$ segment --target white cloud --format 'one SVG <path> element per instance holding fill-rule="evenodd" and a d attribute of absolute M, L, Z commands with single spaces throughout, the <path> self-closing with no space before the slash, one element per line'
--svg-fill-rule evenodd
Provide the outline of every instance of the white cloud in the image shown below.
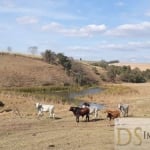
<path fill-rule="evenodd" d="M 127 51 L 134 51 L 149 50 L 150 48 L 150 41 L 147 41 L 143 42 L 130 42 L 122 44 L 121 43 L 119 44 L 110 43 L 100 44 L 98 47 L 98 49 L 105 50 L 112 50 Z"/>
<path fill-rule="evenodd" d="M 43 25 L 41 29 L 43 30 L 41 31 L 55 31 L 59 32 L 63 29 L 62 28 L 61 24 L 54 22 L 49 23 L 51 24 Z"/>
<path fill-rule="evenodd" d="M 100 25 L 97 25 L 93 24 L 89 25 L 79 28 L 66 28 L 61 25 L 61 24 L 54 22 L 51 23 L 43 26 L 42 27 L 42 31 L 51 31 L 64 34 L 64 35 L 69 36 L 79 36 L 83 37 L 92 36 L 93 34 L 97 34 L 102 33 L 106 30 L 106 26 L 104 24 Z"/>
<path fill-rule="evenodd" d="M 1 12 L 4 13 L 28 13 L 32 11 L 35 11 L 29 8 L 25 8 L 21 6 L 22 7 L 17 6 L 17 2 L 16 4 L 15 1 L 9 0 L 4 0 L 0 1 L 0 14 Z"/>
<path fill-rule="evenodd" d="M 135 24 L 124 24 L 117 27 L 115 29 L 109 30 L 106 32 L 106 35 L 117 36 L 126 36 L 131 37 L 150 36 L 150 22 L 141 22 L 143 23 Z"/>
<path fill-rule="evenodd" d="M 77 51 L 82 52 L 80 51 L 84 52 L 87 51 L 85 52 L 90 51 L 91 51 L 91 48 L 90 46 L 70 46 L 65 49 L 69 51 L 71 50 L 72 51 Z M 95 47 L 92 48 L 93 50 L 94 48 Z"/>
<path fill-rule="evenodd" d="M 24 16 L 22 17 L 16 18 L 16 21 L 20 24 L 34 24 L 38 22 L 38 19 L 35 17 L 28 16 Z"/>

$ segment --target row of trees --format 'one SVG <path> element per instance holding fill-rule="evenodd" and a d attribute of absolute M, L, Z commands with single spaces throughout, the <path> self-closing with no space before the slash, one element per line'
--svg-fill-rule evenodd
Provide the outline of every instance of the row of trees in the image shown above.
<path fill-rule="evenodd" d="M 110 66 L 107 69 L 107 76 L 109 80 L 114 82 L 118 80 L 119 81 L 128 82 L 137 83 L 141 83 L 146 82 L 147 79 L 146 78 L 144 74 L 145 73 L 139 70 L 141 69 L 135 68 L 136 69 L 131 69 L 131 67 L 129 66 L 112 66 L 114 65 Z"/>
<path fill-rule="evenodd" d="M 63 66 L 64 69 L 66 73 L 74 79 L 75 83 L 81 86 L 82 85 L 89 85 L 94 84 L 96 83 L 95 79 L 91 79 L 85 70 L 85 69 L 81 64 L 80 62 L 77 62 L 73 60 L 73 58 L 68 57 L 63 54 L 64 53 L 59 53 L 57 54 L 54 52 L 50 50 L 46 50 L 46 51 L 42 53 L 43 60 L 47 62 L 48 63 L 58 65 L 58 64 Z"/>
<path fill-rule="evenodd" d="M 130 66 L 116 66 L 112 64 L 120 62 L 117 60 L 107 62 L 107 61 L 102 60 L 102 61 L 94 63 L 92 64 L 95 66 L 99 66 L 105 69 L 106 70 L 105 73 L 99 74 L 101 78 L 103 81 L 112 82 L 117 82 L 119 81 L 137 83 L 142 83 L 147 81 L 150 80 L 150 69 L 145 70 L 147 71 L 142 71 L 138 68 L 133 69 L 132 70 Z M 56 53 L 50 50 L 46 50 L 42 55 L 44 60 L 45 61 L 51 64 L 58 64 L 62 65 L 67 74 L 72 76 L 73 77 L 75 82 L 80 85 L 83 85 L 95 83 L 94 78 L 93 80 L 89 79 L 89 78 L 86 72 L 82 66 L 81 63 L 79 63 L 61 53 L 56 54 Z M 96 74 L 96 71 L 95 72 Z"/>
<path fill-rule="evenodd" d="M 72 59 L 66 56 L 62 53 L 60 53 L 56 54 L 56 53 L 50 50 L 46 50 L 43 54 L 42 52 L 42 56 L 44 60 L 45 61 L 51 64 L 60 64 L 64 67 L 65 71 L 69 74 L 70 71 L 72 66 L 72 61 L 71 63 Z"/>
<path fill-rule="evenodd" d="M 129 66 L 120 66 L 110 65 L 110 62 L 107 62 L 103 60 L 104 61 L 97 62 L 99 63 L 94 63 L 93 65 L 102 67 L 103 68 L 106 70 L 106 73 L 101 75 L 102 80 L 107 81 L 115 82 L 118 81 L 128 82 L 137 83 L 143 83 L 149 80 L 150 80 L 150 69 L 145 70 L 147 71 L 142 71 L 138 68 L 131 69 L 131 67 Z M 115 62 L 117 62 L 116 60 Z"/>

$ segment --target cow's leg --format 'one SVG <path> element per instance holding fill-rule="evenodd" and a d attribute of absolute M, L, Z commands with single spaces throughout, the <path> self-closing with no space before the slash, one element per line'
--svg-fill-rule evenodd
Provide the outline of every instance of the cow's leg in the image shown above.
<path fill-rule="evenodd" d="M 98 110 L 96 112 L 96 117 L 98 118 L 99 117 Z"/>
<path fill-rule="evenodd" d="M 55 119 L 55 113 L 53 111 L 52 117 L 53 115 L 53 119 Z"/>
<path fill-rule="evenodd" d="M 95 122 L 98 117 L 98 112 L 96 110 L 94 113 L 94 118 Z"/>
<path fill-rule="evenodd" d="M 124 110 L 123 113 L 124 113 L 124 117 L 126 117 L 126 110 Z"/>
<path fill-rule="evenodd" d="M 49 118 L 51 118 L 52 114 L 51 110 L 49 110 Z"/>
<path fill-rule="evenodd" d="M 95 110 L 95 121 L 98 117 L 98 112 L 99 111 Z"/>
<path fill-rule="evenodd" d="M 126 115 L 128 118 L 128 107 L 127 109 Z"/>
<path fill-rule="evenodd" d="M 79 115 L 77 115 L 76 118 L 76 122 L 79 122 Z"/>
<path fill-rule="evenodd" d="M 111 126 L 111 123 L 112 117 L 110 113 L 109 120 L 109 126 Z"/>
<path fill-rule="evenodd" d="M 89 121 L 89 114 L 87 114 L 86 117 L 86 121 L 90 122 Z"/>
<path fill-rule="evenodd" d="M 38 117 L 43 114 L 42 113 L 41 111 L 38 111 Z"/>
<path fill-rule="evenodd" d="M 111 122 L 112 116 L 111 114 L 108 114 L 109 121 Z"/>

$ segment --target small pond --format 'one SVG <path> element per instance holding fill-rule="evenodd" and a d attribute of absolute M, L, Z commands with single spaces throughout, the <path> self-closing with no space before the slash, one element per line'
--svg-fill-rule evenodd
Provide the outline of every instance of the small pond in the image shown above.
<path fill-rule="evenodd" d="M 96 94 L 102 92 L 102 89 L 98 87 L 93 87 L 95 88 L 90 88 L 79 91 L 75 91 L 67 92 L 61 93 L 63 92 L 59 93 L 59 94 L 64 97 L 69 101 L 73 101 L 77 99 L 78 99 L 78 97 L 86 96 L 89 95 Z M 93 102 L 89 103 L 91 105 L 89 106 L 95 107 L 95 106 L 100 110 L 104 108 L 106 106 L 104 104 L 92 103 Z M 83 102 L 79 101 L 78 100 L 78 105 L 81 106 Z"/>
<path fill-rule="evenodd" d="M 102 89 L 98 87 L 94 87 L 96 88 L 90 88 L 86 89 L 76 92 L 73 91 L 73 92 L 68 93 L 68 98 L 70 99 L 74 99 L 80 96 L 83 96 L 90 95 L 98 93 L 102 91 Z"/>

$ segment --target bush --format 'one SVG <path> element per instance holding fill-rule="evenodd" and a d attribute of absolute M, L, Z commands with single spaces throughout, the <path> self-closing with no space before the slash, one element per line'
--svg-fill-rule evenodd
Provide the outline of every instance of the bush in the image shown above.
<path fill-rule="evenodd" d="M 142 75 L 144 76 L 146 80 L 150 80 L 150 69 L 146 69 L 148 70 L 143 71 Z"/>
<path fill-rule="evenodd" d="M 106 60 L 102 60 L 99 62 L 92 63 L 92 65 L 101 67 L 105 69 L 108 67 L 108 62 L 104 61 Z"/>
<path fill-rule="evenodd" d="M 132 70 L 130 67 L 131 66 L 114 66 L 112 65 L 108 67 L 107 70 L 107 75 L 108 81 L 115 82 L 119 79 L 122 81 L 127 82 L 138 83 L 142 83 L 146 82 L 146 79 L 144 75 L 143 77 L 143 72 L 141 71 L 137 68 L 136 68 Z M 147 75 L 149 75 L 148 73 L 150 73 L 149 71 L 148 71 Z M 146 75 L 146 72 L 145 73 Z"/>
<path fill-rule="evenodd" d="M 51 64 L 57 63 L 56 62 L 56 54 L 50 50 L 46 50 L 43 54 L 42 52 L 42 56 L 44 60 L 45 61 Z"/>

